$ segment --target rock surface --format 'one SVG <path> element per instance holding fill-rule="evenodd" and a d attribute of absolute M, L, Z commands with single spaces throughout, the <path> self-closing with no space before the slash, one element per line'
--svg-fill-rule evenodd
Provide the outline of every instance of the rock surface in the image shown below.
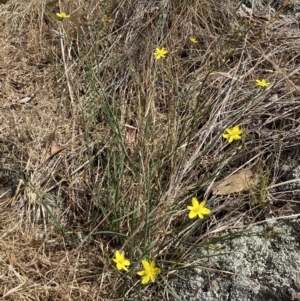
<path fill-rule="evenodd" d="M 293 218 L 273 219 L 260 226 L 256 226 L 242 236 L 218 245 L 220 251 L 206 251 L 202 249 L 197 256 L 198 259 L 203 257 L 203 267 L 211 269 L 196 269 L 194 276 L 189 275 L 186 281 L 181 280 L 174 285 L 182 300 L 199 301 L 291 301 L 300 301 L 300 220 L 297 216 Z"/>

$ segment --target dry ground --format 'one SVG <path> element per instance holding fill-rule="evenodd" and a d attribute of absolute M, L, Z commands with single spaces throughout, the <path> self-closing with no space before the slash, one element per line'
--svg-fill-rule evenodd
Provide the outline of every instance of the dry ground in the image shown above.
<path fill-rule="evenodd" d="M 188 261 L 189 255 L 195 248 L 210 244 L 225 231 L 256 220 L 299 212 L 299 200 L 281 185 L 271 188 L 283 181 L 284 175 L 280 167 L 288 156 L 296 156 L 300 136 L 299 57 L 300 42 L 299 21 L 296 15 L 288 15 L 292 2 L 265 1 L 253 12 L 237 1 L 166 0 L 162 1 L 49 0 L 2 0 L 0 6 L 1 21 L 0 42 L 1 169 L 0 174 L 2 195 L 0 205 L 0 300 L 166 300 L 174 298 L 175 292 L 168 283 L 184 268 L 191 269 L 193 264 Z M 208 185 L 247 167 L 259 177 L 259 183 L 249 191 L 213 196 Z M 142 286 L 136 273 L 143 258 L 154 258 L 162 271 L 154 284 Z M 213 213 L 203 221 L 188 219 L 186 208 L 192 196 L 207 200 Z M 118 272 L 111 260 L 117 249 L 123 250 L 132 263 L 128 273 Z M 223 130 L 237 124 L 244 130 L 242 140 L 229 144 L 222 137 Z M 156 47 L 165 47 L 169 52 L 166 58 L 157 61 L 152 54 Z M 264 78 L 272 84 L 266 90 L 256 86 L 255 80 Z M 59 11 L 70 13 L 70 18 L 60 22 L 55 15 Z M 189 37 L 196 37 L 198 44 L 191 43 Z"/>

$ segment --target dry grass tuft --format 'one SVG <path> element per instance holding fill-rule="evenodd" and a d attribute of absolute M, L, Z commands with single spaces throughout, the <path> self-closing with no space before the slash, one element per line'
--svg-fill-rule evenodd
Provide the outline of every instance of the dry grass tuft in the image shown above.
<path fill-rule="evenodd" d="M 241 229 L 256 218 L 262 219 L 271 214 L 291 214 L 295 208 L 279 211 L 285 204 L 278 200 L 272 186 L 281 181 L 281 167 L 283 160 L 297 150 L 300 135 L 299 66 L 299 26 L 296 16 L 283 14 L 288 6 L 275 11 L 264 5 L 254 13 L 239 1 L 140 1 L 85 1 L 11 0 L 1 2 L 0 56 L 1 118 L 0 144 L 2 157 L 0 175 L 0 271 L 0 296 L 4 300 L 165 300 L 174 298 L 175 293 L 169 285 L 173 277 L 177 277 L 181 268 L 192 268 L 189 257 L 197 247 L 203 247 L 231 229 Z M 252 191 L 220 196 L 212 195 L 210 189 L 213 182 L 231 175 L 244 168 L 249 168 L 260 177 L 260 185 Z M 137 273 L 143 258 L 154 258 L 163 272 L 152 286 L 141 286 Z M 203 221 L 194 222 L 188 219 L 186 208 L 192 196 L 207 199 L 213 215 Z M 128 274 L 117 271 L 111 261 L 115 250 L 123 250 L 132 263 Z M 242 140 L 229 145 L 222 137 L 223 130 L 238 123 L 244 130 Z M 153 53 L 156 47 L 166 47 L 169 52 L 165 59 L 155 60 Z M 264 78 L 272 84 L 267 90 L 257 87 L 254 80 Z M 54 15 L 61 10 L 72 16 L 60 22 Z M 189 37 L 196 37 L 198 44 L 191 43 Z M 293 197 L 286 192 L 285 198 Z"/>

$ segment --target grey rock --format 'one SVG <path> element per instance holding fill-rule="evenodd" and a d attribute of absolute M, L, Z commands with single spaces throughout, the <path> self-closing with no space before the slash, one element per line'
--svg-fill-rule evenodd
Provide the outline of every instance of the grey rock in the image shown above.
<path fill-rule="evenodd" d="M 197 268 L 193 275 L 192 272 L 185 283 L 182 279 L 173 285 L 183 300 L 198 301 L 275 301 L 279 300 L 294 301 L 300 301 L 300 235 L 299 231 L 300 227 L 300 220 L 296 218 L 292 219 L 276 219 L 267 221 L 264 225 L 253 227 L 250 232 L 246 233 L 241 237 L 225 241 L 218 246 L 226 249 L 221 251 L 223 252 L 199 249 L 199 253 L 195 254 L 197 258 L 203 258 L 203 268 Z M 203 256 L 213 256 L 206 258 Z"/>

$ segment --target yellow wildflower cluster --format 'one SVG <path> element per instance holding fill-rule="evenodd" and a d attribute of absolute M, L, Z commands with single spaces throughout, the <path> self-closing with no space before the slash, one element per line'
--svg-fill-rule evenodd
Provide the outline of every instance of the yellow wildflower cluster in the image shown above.
<path fill-rule="evenodd" d="M 105 15 L 102 20 L 103 22 L 109 24 L 111 24 L 115 21 L 113 19 Z"/>
<path fill-rule="evenodd" d="M 256 85 L 261 86 L 259 87 L 265 88 L 269 86 L 271 84 L 268 82 L 264 79 L 261 80 L 257 79 L 256 79 Z"/>
<path fill-rule="evenodd" d="M 168 54 L 168 50 L 166 48 L 162 47 L 163 48 L 156 48 L 155 52 L 153 53 L 156 59 L 158 60 L 162 58 L 166 58 L 164 57 Z"/>
<path fill-rule="evenodd" d="M 206 203 L 206 200 L 204 200 L 200 203 L 199 203 L 197 198 L 195 197 L 193 197 L 192 200 L 192 206 L 187 206 L 188 210 L 190 210 L 189 217 L 191 219 L 195 218 L 197 216 L 201 219 L 205 218 L 204 217 L 204 215 L 207 215 L 211 213 L 211 210 L 205 207 Z"/>
<path fill-rule="evenodd" d="M 144 259 L 142 262 L 143 270 L 137 272 L 137 276 L 138 275 L 142 277 L 141 284 L 147 284 L 150 282 L 154 283 L 157 275 L 161 273 L 161 268 L 156 267 L 154 259 L 149 261 Z M 204 215 L 208 215 L 212 212 L 209 208 L 205 207 L 206 203 L 206 199 L 199 203 L 197 198 L 193 196 L 192 201 L 192 206 L 187 206 L 188 210 L 190 210 L 189 217 L 191 220 L 197 216 L 201 219 L 203 219 Z M 115 253 L 115 257 L 112 259 L 116 266 L 119 271 L 124 270 L 128 273 L 128 268 L 131 264 L 129 260 L 125 258 L 124 253 L 117 250 Z"/>
<path fill-rule="evenodd" d="M 190 37 L 189 39 L 191 43 L 195 44 L 199 42 L 198 41 L 195 37 Z"/>
<path fill-rule="evenodd" d="M 128 272 L 128 266 L 130 265 L 130 261 L 126 259 L 124 253 L 122 253 L 117 250 L 115 253 L 115 258 L 113 260 L 115 263 L 118 270 L 126 270 L 124 271 Z"/>
<path fill-rule="evenodd" d="M 239 128 L 239 126 L 237 125 L 232 128 L 227 128 L 226 131 L 227 133 L 222 134 L 223 138 L 227 139 L 229 143 L 233 142 L 235 140 L 239 140 L 241 139 L 241 135 L 243 132 L 243 130 Z"/>
<path fill-rule="evenodd" d="M 157 275 L 161 273 L 161 269 L 155 266 L 155 260 L 149 260 L 143 259 L 141 263 L 144 268 L 136 273 L 142 278 L 141 283 L 143 284 L 147 284 L 150 282 L 154 283 Z M 200 203 L 196 197 L 192 197 L 192 204 L 186 208 L 190 211 L 188 215 L 189 219 L 194 219 L 196 216 L 200 219 L 204 219 L 205 215 L 209 215 L 211 213 L 211 209 L 207 208 L 206 205 L 207 201 L 203 199 Z M 124 271 L 128 272 L 128 269 L 131 264 L 130 260 L 127 259 L 122 251 L 116 250 L 115 252 L 115 256 L 112 260 L 115 264 L 117 269 L 120 271 L 124 270 Z M 242 135 L 244 131 L 237 125 L 233 126 L 235 127 L 225 129 L 225 133 L 222 134 L 222 137 L 228 141 L 229 144 L 236 140 L 240 140 Z M 159 60 L 165 58 L 169 52 L 166 48 L 162 47 L 157 47 L 153 53 L 156 60 Z M 256 79 L 256 83 L 259 87 L 264 88 L 268 87 L 271 84 L 264 79 Z M 71 16 L 63 12 L 59 12 L 55 14 L 59 20 L 63 20 Z M 102 21 L 108 24 L 112 24 L 115 20 L 105 15 Z M 189 40 L 192 44 L 197 44 L 198 40 L 194 37 L 190 37 Z"/>
<path fill-rule="evenodd" d="M 142 265 L 144 269 L 142 270 L 137 272 L 137 276 L 138 275 L 142 277 L 142 284 L 147 284 L 151 281 L 153 283 L 155 282 L 155 278 L 161 271 L 161 269 L 155 266 L 155 261 L 153 260 L 149 261 L 145 260 L 142 260 Z M 115 253 L 115 258 L 113 258 L 114 263 L 115 263 L 118 270 L 124 270 L 128 273 L 128 267 L 130 266 L 130 262 L 129 260 L 125 258 L 124 254 L 117 250 Z"/>
<path fill-rule="evenodd" d="M 60 12 L 56 13 L 56 16 L 61 20 L 68 18 L 70 18 L 70 15 L 69 15 L 64 12 L 62 12 L 58 13 Z"/>

